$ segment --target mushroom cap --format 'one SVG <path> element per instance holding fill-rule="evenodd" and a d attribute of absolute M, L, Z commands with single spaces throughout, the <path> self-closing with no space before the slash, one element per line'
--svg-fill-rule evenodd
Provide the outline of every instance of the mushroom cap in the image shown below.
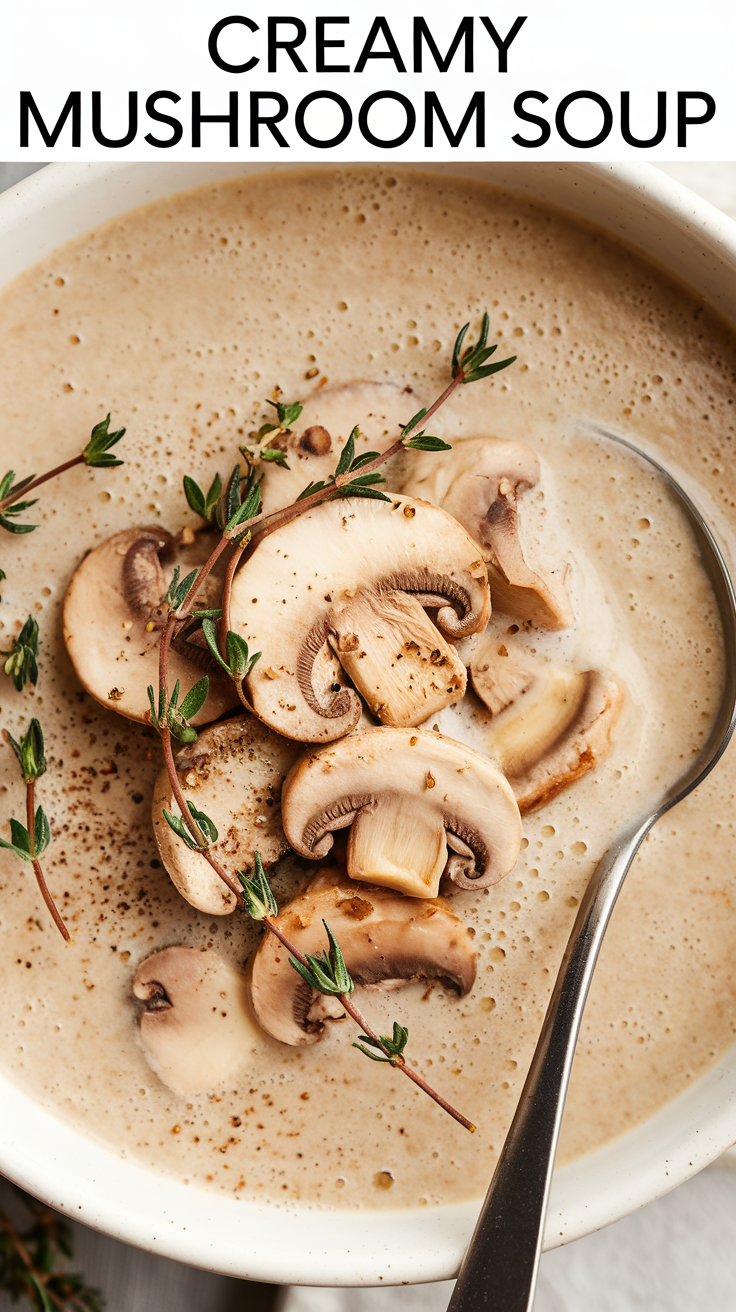
<path fill-rule="evenodd" d="M 229 967 L 216 953 L 183 946 L 172 946 L 152 955 L 138 966 L 132 985 L 135 997 L 155 1004 L 141 1013 L 139 1035 L 148 1062 L 164 1084 L 180 1095 L 212 1090 L 248 1064 L 250 1058 L 261 1037 L 251 1015 L 247 999 L 245 974 Z"/>
<path fill-rule="evenodd" d="M 283 781 L 301 749 L 297 745 L 276 734 L 251 715 L 244 714 L 205 728 L 196 742 L 183 748 L 174 758 L 183 795 L 212 820 L 219 834 L 211 850 L 229 869 L 245 869 L 253 865 L 254 850 L 258 850 L 267 868 L 289 849 L 281 824 L 280 798 Z M 152 816 L 154 831 L 162 861 L 180 893 L 191 905 L 208 914 L 221 915 L 234 911 L 238 899 L 199 853 L 188 848 L 165 821 L 163 810 L 178 814 L 167 770 L 163 768 L 158 778 L 154 792 Z"/>
<path fill-rule="evenodd" d="M 332 832 L 352 825 L 348 848 L 348 874 L 354 879 L 391 887 L 418 897 L 435 897 L 443 870 L 462 888 L 482 888 L 500 881 L 514 866 L 521 846 L 521 820 L 511 787 L 497 766 L 472 748 L 436 733 L 379 727 L 349 736 L 337 743 L 305 752 L 289 773 L 282 790 L 282 822 L 288 840 L 298 853 L 316 860 L 326 856 L 333 844 Z M 448 846 L 458 855 L 448 861 Z"/>
<path fill-rule="evenodd" d="M 305 401 L 301 415 L 288 434 L 279 434 L 272 444 L 287 453 L 288 469 L 270 464 L 265 464 L 262 491 L 265 510 L 270 512 L 292 504 L 309 483 L 325 479 L 334 472 L 342 450 L 352 430 L 358 425 L 360 434 L 356 442 L 356 455 L 385 448 L 398 436 L 401 429 L 421 407 L 421 402 L 402 385 L 384 381 L 355 380 L 348 383 L 317 388 Z"/>
<path fill-rule="evenodd" d="M 158 650 L 163 614 L 160 602 L 177 563 L 183 577 L 206 558 L 206 545 L 200 540 L 192 547 L 180 547 L 167 531 L 155 526 L 129 528 L 109 538 L 87 554 L 75 572 L 66 595 L 63 614 L 64 641 L 82 687 L 101 704 L 135 721 L 146 722 L 149 711 L 147 686 L 158 687 Z M 192 724 L 206 724 L 233 707 L 239 699 L 229 678 L 210 674 L 209 695 Z M 191 659 L 172 647 L 169 659 L 169 685 L 172 690 L 176 680 L 180 680 L 181 698 L 202 676 L 201 650 L 194 647 Z"/>
<path fill-rule="evenodd" d="M 423 979 L 438 980 L 463 996 L 472 988 L 475 978 L 475 957 L 469 932 L 444 899 L 420 900 L 403 897 L 386 889 L 352 883 L 341 871 L 331 868 L 318 873 L 303 894 L 285 907 L 276 921 L 294 945 L 304 953 L 318 954 L 328 944 L 322 920 L 327 921 L 341 948 L 349 972 L 357 986 L 388 987 Z M 330 999 L 332 1008 L 325 1008 L 323 995 L 316 993 L 289 964 L 288 954 L 273 934 L 266 934 L 251 962 L 248 977 L 248 991 L 254 1014 L 265 1031 L 281 1041 L 293 1045 L 311 1045 L 320 1038 L 329 1009 L 335 1017 L 343 1014 L 338 999 Z"/>
<path fill-rule="evenodd" d="M 325 502 L 264 537 L 235 576 L 231 600 L 231 625 L 260 656 L 246 683 L 253 712 L 281 734 L 305 742 L 332 741 L 354 728 L 360 714 L 360 699 L 346 684 L 341 666 L 327 639 L 339 633 L 341 617 L 360 592 L 375 595 L 377 607 L 385 592 L 406 592 L 436 613 L 436 626 L 452 639 L 484 629 L 491 610 L 486 570 L 476 545 L 464 529 L 445 512 L 424 502 L 397 495 L 387 502 L 355 498 Z"/>
<path fill-rule="evenodd" d="M 535 627 L 554 630 L 570 627 L 575 620 L 564 583 L 564 570 L 541 563 L 534 568 L 526 559 L 520 536 L 517 503 L 523 494 L 537 485 L 540 475 L 539 461 L 535 453 L 525 444 L 487 437 L 456 440 L 452 451 L 440 459 L 425 454 L 411 463 L 406 457 L 400 486 L 411 495 L 426 497 L 455 517 L 481 545 L 488 569 L 494 608 L 519 618 Z"/>

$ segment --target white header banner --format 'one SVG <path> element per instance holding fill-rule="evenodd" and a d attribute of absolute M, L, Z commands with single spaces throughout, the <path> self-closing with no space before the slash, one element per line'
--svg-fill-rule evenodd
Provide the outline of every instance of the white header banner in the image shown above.
<path fill-rule="evenodd" d="M 532 0 L 528 3 L 456 6 L 435 0 L 378 7 L 352 0 L 289 3 L 229 0 L 128 0 L 121 6 L 97 0 L 36 0 L 5 5 L 0 85 L 0 157 L 8 161 L 137 160 L 382 160 L 579 159 L 727 160 L 736 157 L 736 82 L 732 71 L 736 8 L 719 0 L 700 0 L 696 9 L 684 0 L 621 0 L 614 6 L 582 0 Z"/>

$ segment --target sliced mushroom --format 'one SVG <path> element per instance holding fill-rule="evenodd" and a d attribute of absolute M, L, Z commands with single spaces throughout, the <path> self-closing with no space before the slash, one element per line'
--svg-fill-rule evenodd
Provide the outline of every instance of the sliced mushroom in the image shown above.
<path fill-rule="evenodd" d="M 436 980 L 465 996 L 475 981 L 475 957 L 469 932 L 444 899 L 418 900 L 399 896 L 383 888 L 355 885 L 335 868 L 319 872 L 301 896 L 286 906 L 276 922 L 300 951 L 317 955 L 327 944 L 323 921 L 328 923 L 341 947 L 349 973 L 357 985 L 373 988 L 394 988 L 416 980 Z M 344 1014 L 337 998 L 327 998 L 313 990 L 289 964 L 288 955 L 273 934 L 266 934 L 252 960 L 248 977 L 249 995 L 254 1014 L 265 1031 L 281 1041 L 293 1045 L 314 1044 L 323 1033 L 325 1019 L 337 1018 Z"/>
<path fill-rule="evenodd" d="M 536 677 L 533 658 L 526 656 L 506 635 L 502 638 L 489 627 L 475 642 L 469 666 L 473 689 L 492 713 L 497 715 L 531 685 Z"/>
<path fill-rule="evenodd" d="M 63 618 L 65 644 L 81 684 L 99 703 L 133 720 L 145 722 L 149 711 L 147 685 L 158 686 L 158 647 L 165 611 L 162 602 L 175 566 L 180 566 L 182 578 L 206 558 L 209 544 L 200 538 L 192 547 L 181 547 L 167 530 L 149 526 L 127 529 L 106 540 L 85 557 L 74 574 L 65 598 Z M 190 624 L 185 625 L 173 643 L 169 663 L 170 688 L 178 678 L 183 694 L 198 680 L 209 663 L 209 655 L 188 640 Z M 238 700 L 231 681 L 209 671 L 210 687 L 208 698 L 192 722 L 196 725 L 208 723 L 235 705 Z M 201 595 L 202 605 L 212 605 L 217 586 L 214 578 Z"/>
<path fill-rule="evenodd" d="M 244 974 L 229 967 L 216 953 L 183 946 L 174 946 L 155 953 L 140 964 L 133 981 L 134 996 L 148 1004 L 140 1016 L 140 1038 L 148 1063 L 163 1082 L 179 1096 L 213 1090 L 246 1067 L 261 1037 L 249 1009 Z"/>
<path fill-rule="evenodd" d="M 543 805 L 594 767 L 610 748 L 612 731 L 623 704 L 624 693 L 617 681 L 596 671 L 578 672 L 558 664 L 527 663 L 519 677 L 524 685 L 510 703 L 491 719 L 486 741 L 489 751 L 506 774 L 522 814 Z M 486 695 L 473 676 L 474 686 L 488 705 L 494 701 L 493 693 Z"/>
<path fill-rule="evenodd" d="M 520 815 L 510 787 L 500 769 L 479 753 L 438 733 L 388 728 L 380 728 L 350 735 L 338 743 L 304 753 L 289 773 L 282 792 L 282 821 L 288 841 L 303 856 L 322 860 L 333 845 L 332 831 L 351 826 L 348 844 L 348 873 L 351 878 L 388 887 L 418 898 L 435 898 L 443 871 L 462 888 L 481 888 L 498 882 L 511 870 L 518 856 L 521 837 Z M 448 845 L 456 855 L 448 857 Z"/>
<path fill-rule="evenodd" d="M 270 730 L 254 717 L 245 714 L 204 729 L 195 743 L 182 749 L 175 758 L 178 778 L 184 796 L 213 821 L 219 836 L 211 851 L 231 870 L 252 867 L 254 851 L 258 850 L 266 868 L 289 849 L 281 824 L 280 798 L 283 781 L 297 757 L 300 747 Z M 164 818 L 163 810 L 178 814 L 166 768 L 159 775 L 153 797 L 153 826 L 161 858 L 179 892 L 193 906 L 208 914 L 220 915 L 232 912 L 238 903 L 235 895 L 198 853 L 189 849 L 173 832 Z"/>
<path fill-rule="evenodd" d="M 464 690 L 464 677 L 441 633 L 453 639 L 484 629 L 491 609 L 486 570 L 475 543 L 456 521 L 433 505 L 394 496 L 388 502 L 354 499 L 325 502 L 262 539 L 234 579 L 231 603 L 231 624 L 261 656 L 247 680 L 248 697 L 256 714 L 279 733 L 304 742 L 332 741 L 354 728 L 360 714 L 360 699 L 345 684 L 341 664 L 357 675 L 372 709 L 383 722 L 417 724 L 435 709 L 457 699 Z M 407 626 L 403 629 L 395 594 L 409 594 L 419 605 L 402 609 Z M 368 675 L 362 680 L 358 669 L 365 649 Z M 420 606 L 436 612 L 434 624 L 420 614 Z M 420 653 L 404 652 L 404 641 L 415 642 Z M 407 674 L 398 667 L 411 655 Z"/>
<path fill-rule="evenodd" d="M 401 429 L 420 408 L 421 403 L 403 387 L 389 382 L 357 380 L 346 384 L 319 388 L 306 399 L 299 420 L 288 434 L 279 433 L 272 444 L 287 453 L 288 469 L 267 463 L 264 468 L 263 495 L 265 508 L 269 512 L 291 504 L 309 483 L 326 479 L 335 469 L 343 447 L 355 426 L 361 431 L 356 443 L 356 456 L 371 450 L 383 450 L 398 435 Z"/>
<path fill-rule="evenodd" d="M 329 641 L 344 670 L 373 713 L 386 725 L 411 726 L 461 698 L 466 690 L 466 671 L 462 661 L 432 623 L 420 602 L 412 595 L 388 590 L 379 596 L 362 590 L 333 616 Z"/>
<path fill-rule="evenodd" d="M 519 520 L 519 498 L 538 483 L 540 475 L 539 463 L 534 451 L 522 444 L 493 438 L 456 439 L 452 452 L 442 457 L 418 454 L 415 461 L 404 456 L 404 473 L 399 485 L 412 496 L 425 497 L 455 517 L 482 546 L 488 570 L 494 608 L 513 616 L 534 627 L 556 630 L 570 627 L 575 621 L 566 588 L 563 568 L 528 563 L 522 545 Z"/>

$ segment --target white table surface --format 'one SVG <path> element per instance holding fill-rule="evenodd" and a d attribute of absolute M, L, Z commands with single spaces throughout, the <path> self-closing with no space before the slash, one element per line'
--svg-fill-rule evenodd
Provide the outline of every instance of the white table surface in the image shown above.
<path fill-rule="evenodd" d="M 699 1312 L 733 1312 L 736 1308 L 736 1171 L 732 1153 L 661 1200 L 611 1227 L 543 1256 L 536 1312 Z M 273 1302 L 269 1288 L 197 1271 L 106 1238 L 74 1222 L 75 1267 L 105 1292 L 108 1312 L 264 1312 Z M 450 1282 L 430 1286 L 353 1290 L 303 1288 L 283 1290 L 278 1297 L 278 1312 L 444 1312 L 452 1286 Z M 710 164 L 675 163 L 659 167 L 736 219 L 736 163 Z M 0 192 L 37 167 L 0 163 Z M 0 1312 L 15 1306 L 0 1293 Z"/>

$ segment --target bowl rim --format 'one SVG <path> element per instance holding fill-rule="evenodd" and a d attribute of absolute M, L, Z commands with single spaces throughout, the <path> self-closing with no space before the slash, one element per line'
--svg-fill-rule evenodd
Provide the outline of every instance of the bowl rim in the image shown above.
<path fill-rule="evenodd" d="M 453 1277 L 473 1229 L 481 1200 L 444 1207 L 352 1212 L 224 1198 L 149 1170 L 63 1122 L 0 1073 L 0 1113 L 6 1132 L 0 1151 L 0 1169 L 9 1178 L 60 1211 L 120 1240 L 187 1264 L 236 1276 L 276 1283 L 343 1286 L 415 1283 Z M 424 162 L 396 164 L 396 168 L 474 178 L 529 195 L 600 226 L 699 294 L 731 322 L 736 324 L 736 222 L 652 165 L 599 163 L 445 164 Z M 544 1245 L 551 1248 L 606 1225 L 667 1192 L 715 1159 L 736 1140 L 736 1045 L 694 1084 L 642 1124 L 593 1153 L 555 1171 Z M 111 164 L 50 164 L 0 195 L 0 246 L 5 282 L 55 247 L 109 218 L 172 192 L 223 178 L 278 169 L 323 169 L 325 165 L 274 163 L 139 164 L 117 160 Z M 634 241 L 626 226 L 636 210 L 640 237 Z M 562 174 L 570 204 L 557 200 Z M 673 251 L 679 251 L 679 268 L 673 273 Z"/>

